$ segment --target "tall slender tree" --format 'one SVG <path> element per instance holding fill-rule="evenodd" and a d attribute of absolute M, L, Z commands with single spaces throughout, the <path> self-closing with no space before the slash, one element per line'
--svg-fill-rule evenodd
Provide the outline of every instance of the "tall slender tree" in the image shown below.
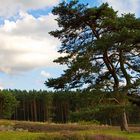
<path fill-rule="evenodd" d="M 77 0 L 73 1 L 68 2 L 70 3 L 63 2 L 53 9 L 52 13 L 57 16 L 57 21 L 60 28 L 58 30 L 50 32 L 51 35 L 61 40 L 62 45 L 59 52 L 66 55 L 61 57 L 53 61 L 63 65 L 67 65 L 67 68 L 61 76 L 55 79 L 52 78 L 45 82 L 46 85 L 55 89 L 63 89 L 68 90 L 73 88 L 77 88 L 81 87 L 90 90 L 96 89 L 113 93 L 115 93 L 117 97 L 114 101 L 122 106 L 123 106 L 122 115 L 122 121 L 121 126 L 122 130 L 128 130 L 125 108 L 127 101 L 125 97 L 129 91 L 133 91 L 133 89 L 138 89 L 140 84 L 140 24 L 140 19 L 136 18 L 133 14 L 125 14 L 119 17 L 116 12 L 106 3 L 98 7 L 92 7 L 92 8 L 87 5 L 81 4 Z"/>

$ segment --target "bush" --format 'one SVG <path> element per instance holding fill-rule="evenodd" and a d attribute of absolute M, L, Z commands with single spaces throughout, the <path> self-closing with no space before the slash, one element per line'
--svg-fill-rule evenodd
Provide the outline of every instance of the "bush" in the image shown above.
<path fill-rule="evenodd" d="M 84 121 L 78 121 L 78 124 L 85 125 L 94 125 L 92 124 L 96 125 L 100 125 L 100 122 L 96 120 L 86 121 L 82 120 Z"/>
<path fill-rule="evenodd" d="M 127 140 L 129 139 L 118 137 L 116 137 L 104 135 L 88 135 L 86 136 L 74 133 L 71 133 L 67 132 L 67 133 L 55 136 L 50 137 L 50 136 L 47 135 L 37 138 L 37 140 Z"/>
<path fill-rule="evenodd" d="M 116 137 L 112 136 L 104 135 L 88 135 L 90 136 L 86 136 L 85 140 L 129 140 L 126 138 Z"/>
<path fill-rule="evenodd" d="M 79 131 L 90 130 L 92 127 L 92 130 L 97 128 L 90 126 L 79 125 L 67 124 L 45 124 L 47 125 L 41 124 L 30 123 L 28 122 L 29 123 L 25 122 L 19 122 L 15 124 L 14 127 L 15 129 L 20 128 L 25 129 L 23 130 L 28 130 L 30 132 L 56 132 L 65 131 L 63 130 L 68 131 Z"/>
<path fill-rule="evenodd" d="M 90 121 L 94 120 L 95 112 L 96 111 L 89 108 L 84 108 L 86 109 L 82 109 L 78 111 L 74 112 L 70 112 L 70 118 L 69 118 L 71 122 L 76 122 L 81 121 L 85 120 L 83 121 Z"/>

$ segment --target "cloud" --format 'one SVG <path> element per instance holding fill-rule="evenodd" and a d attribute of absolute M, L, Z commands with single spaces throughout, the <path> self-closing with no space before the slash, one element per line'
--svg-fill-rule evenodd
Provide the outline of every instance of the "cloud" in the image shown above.
<path fill-rule="evenodd" d="M 59 56 L 57 52 L 57 48 L 60 44 L 60 42 L 56 39 L 48 34 L 48 32 L 57 28 L 57 24 L 55 20 L 53 20 L 57 17 L 53 16 L 55 15 L 49 14 L 45 16 L 42 16 L 38 18 L 34 18 L 33 16 L 26 13 L 26 12 L 22 12 L 20 13 L 20 17 L 17 21 L 13 21 L 5 20 L 3 25 L 0 26 L 0 71 L 9 74 L 15 74 L 23 72 L 37 68 L 47 66 L 54 66 L 53 60 Z"/>
<path fill-rule="evenodd" d="M 33 37 L 36 38 L 36 37 L 43 38 L 49 37 L 51 38 L 49 34 L 48 33 L 48 32 L 57 28 L 57 22 L 55 20 L 56 18 L 57 17 L 50 13 L 48 15 L 39 17 L 40 18 L 36 18 L 29 14 L 25 12 L 20 12 L 19 15 L 20 15 L 19 19 L 18 19 L 14 22 L 15 21 L 6 20 L 5 19 L 4 24 L 1 29 L 1 32 L 8 33 L 6 34 L 12 35 L 10 34 L 17 36 L 17 35 L 20 36 L 29 36 L 33 38 Z M 54 42 L 53 40 L 52 42 Z"/>
<path fill-rule="evenodd" d="M 0 16 L 5 17 L 10 17 L 18 13 L 20 10 L 23 11 L 31 10 L 31 9 L 33 10 L 40 9 L 53 6 L 57 4 L 60 1 L 58 0 L 40 0 L 42 1 L 38 0 L 1 0 L 0 3 L 1 1 L 0 10 Z"/>
<path fill-rule="evenodd" d="M 51 76 L 51 74 L 43 70 L 42 70 L 40 74 L 42 76 L 46 78 L 50 78 Z"/>
<path fill-rule="evenodd" d="M 116 10 L 120 13 L 118 14 L 131 13 L 135 13 L 136 16 L 140 16 L 140 11 L 139 13 L 140 9 L 139 7 L 140 1 L 140 0 L 98 0 L 102 3 L 103 1 L 105 3 L 106 2 Z"/>

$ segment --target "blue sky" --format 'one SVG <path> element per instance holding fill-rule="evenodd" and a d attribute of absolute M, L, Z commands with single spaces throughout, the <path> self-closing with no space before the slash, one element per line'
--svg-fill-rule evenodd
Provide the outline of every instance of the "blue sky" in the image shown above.
<path fill-rule="evenodd" d="M 61 44 L 58 40 L 52 37 L 48 34 L 49 31 L 57 29 L 57 24 L 55 20 L 55 16 L 51 14 L 51 9 L 52 11 L 53 6 L 57 5 L 61 0 L 28 0 L 29 1 L 23 0 L 1 0 L 0 13 L 0 89 L 25 89 L 30 90 L 35 89 L 39 90 L 40 89 L 47 89 L 44 84 L 44 83 L 48 78 L 60 76 L 63 71 L 66 67 L 54 64 L 52 61 L 60 55 L 57 51 Z M 97 6 L 104 2 L 108 2 L 114 9 L 119 11 L 119 14 L 124 13 L 129 13 L 127 12 L 135 13 L 137 17 L 140 17 L 140 0 L 82 0 L 78 0 L 82 3 L 89 3 L 89 6 Z"/>

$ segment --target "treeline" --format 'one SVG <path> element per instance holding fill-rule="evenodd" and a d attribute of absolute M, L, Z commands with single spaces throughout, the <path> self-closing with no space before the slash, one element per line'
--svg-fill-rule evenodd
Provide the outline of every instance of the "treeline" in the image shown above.
<path fill-rule="evenodd" d="M 73 122 L 84 121 L 98 121 L 105 124 L 109 124 L 114 125 L 119 123 L 120 116 L 118 115 L 121 110 L 122 107 L 112 100 L 107 100 L 111 98 L 113 99 L 114 93 L 112 97 L 112 95 L 108 93 L 104 93 L 96 91 L 88 92 L 75 91 L 67 92 L 56 92 L 38 91 L 34 91 L 36 90 L 31 91 L 9 90 L 4 90 L 0 92 L 0 95 L 4 94 L 5 96 L 10 95 L 14 96 L 12 100 L 13 102 L 15 98 L 16 99 L 16 103 L 12 102 L 14 106 L 12 106 L 13 111 L 12 109 L 11 117 L 10 119 L 18 120 L 35 121 L 39 121 L 43 122 L 47 121 L 59 123 Z M 126 106 L 128 121 L 129 119 L 129 123 L 139 123 L 140 121 L 140 111 L 139 109 L 140 97 L 131 96 L 129 97 L 130 103 Z M 2 99 L 1 97 L 0 101 L 1 107 L 2 105 Z M 2 114 L 2 106 L 0 112 Z M 10 103 L 6 105 L 10 105 L 11 107 Z"/>

